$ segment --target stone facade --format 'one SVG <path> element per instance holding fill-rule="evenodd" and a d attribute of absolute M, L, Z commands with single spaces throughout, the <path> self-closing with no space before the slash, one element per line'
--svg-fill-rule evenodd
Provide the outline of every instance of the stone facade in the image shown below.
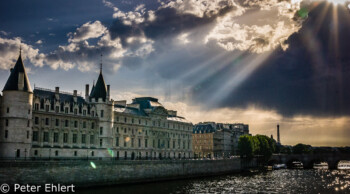
<path fill-rule="evenodd" d="M 192 150 L 192 123 L 177 115 L 176 111 L 167 110 L 154 97 L 134 98 L 132 103 L 128 104 L 124 101 L 115 101 L 110 98 L 110 85 L 106 86 L 101 69 L 97 82 L 92 87 L 91 92 L 86 84 L 85 99 L 74 89 L 73 93 L 61 92 L 59 86 L 52 90 L 35 87 L 32 92 L 22 60 L 20 56 L 5 86 L 2 97 L 0 94 L 0 158 L 48 158 L 52 159 L 77 158 L 103 158 L 126 159 L 142 159 L 189 158 L 193 157 Z"/>
<path fill-rule="evenodd" d="M 249 134 L 249 126 L 244 124 L 238 123 L 232 124 L 224 123 L 204 122 L 195 125 L 193 131 L 193 149 L 195 157 L 204 158 L 227 158 L 237 154 L 238 152 L 238 140 L 241 135 Z"/>

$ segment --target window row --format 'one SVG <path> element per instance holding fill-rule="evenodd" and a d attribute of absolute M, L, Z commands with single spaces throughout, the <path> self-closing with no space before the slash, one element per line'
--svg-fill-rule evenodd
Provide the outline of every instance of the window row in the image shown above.
<path fill-rule="evenodd" d="M 63 124 L 61 124 L 65 127 L 70 127 L 70 123 L 69 120 L 65 119 L 66 120 L 61 120 Z M 75 121 L 71 121 L 73 122 L 71 123 L 74 128 L 78 128 L 79 124 L 79 123 L 76 119 Z M 82 127 L 83 128 L 87 128 L 87 121 L 82 121 L 84 122 L 80 122 L 80 124 Z M 50 118 L 45 118 L 44 123 L 44 124 L 48 126 L 49 124 L 50 126 Z M 55 119 L 54 122 L 55 122 L 55 126 L 60 126 L 60 119 Z M 39 125 L 39 117 L 35 117 L 34 120 L 34 124 Z M 95 123 L 93 122 L 91 122 L 90 127 L 92 129 L 96 128 L 95 127 Z"/>
<path fill-rule="evenodd" d="M 76 144 L 80 143 L 85 144 L 87 143 L 87 139 L 88 137 L 90 141 L 88 142 L 91 144 L 95 144 L 95 135 L 93 135 L 81 134 L 79 140 L 78 139 L 78 134 L 75 133 L 71 134 L 71 139 L 69 139 L 70 133 L 63 133 L 54 132 L 52 142 L 55 143 L 59 143 L 59 141 L 61 137 L 61 142 L 66 143 L 72 143 Z M 49 132 L 43 132 L 41 141 L 44 142 L 48 143 L 51 142 L 49 138 Z M 37 131 L 33 131 L 33 135 L 32 140 L 34 142 L 39 142 L 39 132 Z"/>

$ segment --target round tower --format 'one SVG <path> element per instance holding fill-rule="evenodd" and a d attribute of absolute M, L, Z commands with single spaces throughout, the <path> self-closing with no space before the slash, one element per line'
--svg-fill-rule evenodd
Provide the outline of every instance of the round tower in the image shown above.
<path fill-rule="evenodd" d="M 0 134 L 0 158 L 19 159 L 24 159 L 29 157 L 32 139 L 32 107 L 33 93 L 22 61 L 21 54 L 20 54 L 14 68 L 10 69 L 12 70 L 3 90 L 3 96 L 1 101 L 0 120 L 1 129 Z"/>

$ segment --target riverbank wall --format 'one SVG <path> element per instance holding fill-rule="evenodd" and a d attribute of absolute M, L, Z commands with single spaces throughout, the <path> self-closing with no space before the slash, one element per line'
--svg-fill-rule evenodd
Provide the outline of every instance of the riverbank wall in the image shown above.
<path fill-rule="evenodd" d="M 16 183 L 20 184 L 43 185 L 48 183 L 59 184 L 73 184 L 78 187 L 85 187 L 111 185 L 120 184 L 142 182 L 150 182 L 155 181 L 207 176 L 232 173 L 241 171 L 243 165 L 238 157 L 233 159 L 217 160 L 170 160 L 148 161 L 107 161 L 99 160 L 91 161 L 87 160 L 81 161 L 4 161 L 0 162 L 0 183 L 14 184 Z"/>

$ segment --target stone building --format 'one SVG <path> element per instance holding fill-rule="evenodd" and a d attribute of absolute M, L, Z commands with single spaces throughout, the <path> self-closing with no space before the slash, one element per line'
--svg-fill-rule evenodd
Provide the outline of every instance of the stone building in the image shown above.
<path fill-rule="evenodd" d="M 205 158 L 226 158 L 238 154 L 238 140 L 241 135 L 249 134 L 249 126 L 244 124 L 238 123 L 230 124 L 226 123 L 204 122 L 203 123 L 199 123 L 194 126 L 193 133 L 193 146 L 194 156 L 200 158 L 204 157 Z"/>
<path fill-rule="evenodd" d="M 20 54 L 0 97 L 0 158 L 51 158 L 56 159 L 71 158 L 95 158 L 140 159 L 189 158 L 193 157 L 192 150 L 192 123 L 177 115 L 177 111 L 167 110 L 156 98 L 146 97 L 133 99 L 132 103 L 128 104 L 124 101 L 115 101 L 110 98 L 110 85 L 106 86 L 102 72 L 102 64 L 96 85 L 94 83 L 90 92 L 88 84 L 85 89 L 85 97 L 80 96 L 75 89 L 72 93 L 62 92 L 58 86 L 53 90 L 36 87 L 32 90 Z"/>

